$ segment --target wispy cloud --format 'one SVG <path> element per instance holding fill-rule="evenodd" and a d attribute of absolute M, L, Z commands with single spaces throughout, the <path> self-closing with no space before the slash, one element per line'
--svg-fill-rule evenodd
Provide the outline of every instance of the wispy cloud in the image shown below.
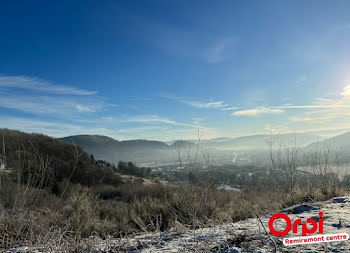
<path fill-rule="evenodd" d="M 59 118 L 63 121 L 70 119 L 77 119 L 91 115 L 113 105 L 106 103 L 104 98 L 95 94 L 97 92 L 80 89 L 74 87 L 68 86 L 57 85 L 47 81 L 33 77 L 19 76 L 8 76 L 0 75 L 0 108 L 4 108 L 19 111 L 23 113 L 40 116 L 49 116 L 52 118 Z"/>
<path fill-rule="evenodd" d="M 345 85 L 343 92 L 340 93 L 341 96 L 345 97 L 350 98 L 350 84 L 346 86 Z"/>
<path fill-rule="evenodd" d="M 157 115 L 142 115 L 140 116 L 135 116 L 123 119 L 120 121 L 127 122 L 146 123 L 161 123 L 173 125 L 184 126 L 194 128 L 204 128 L 204 127 L 198 124 L 183 123 L 167 118 L 161 117 Z"/>
<path fill-rule="evenodd" d="M 321 105 L 313 104 L 311 105 L 288 105 L 272 107 L 270 108 L 275 109 L 310 109 L 327 108 L 350 108 L 350 104 L 335 104 Z"/>
<path fill-rule="evenodd" d="M 317 98 L 314 100 L 314 104 L 310 105 L 296 106 L 292 106 L 285 109 L 307 109 L 307 111 L 302 111 L 300 115 L 290 117 L 289 119 L 292 123 L 315 124 L 322 125 L 328 124 L 332 121 L 333 125 L 335 121 L 339 120 L 344 123 L 349 121 L 350 118 L 348 117 L 349 113 L 350 103 L 350 85 L 346 85 L 343 89 L 338 95 L 338 98 L 333 99 L 325 98 Z"/>
<path fill-rule="evenodd" d="M 190 123 L 179 122 L 175 120 L 166 117 L 162 117 L 157 115 L 137 115 L 139 116 L 124 117 L 115 119 L 114 123 L 119 123 L 123 125 L 132 123 L 132 127 L 122 128 L 115 131 L 121 134 L 126 133 L 130 136 L 136 136 L 144 138 L 150 138 L 154 136 L 159 136 L 156 139 L 170 140 L 179 139 L 191 139 L 197 134 L 197 130 L 200 129 L 205 132 L 205 137 L 208 138 L 212 136 L 218 136 L 215 130 L 200 124 L 203 120 L 202 118 L 192 118 L 192 122 Z"/>
<path fill-rule="evenodd" d="M 55 97 L 51 96 L 31 95 L 23 95 L 11 96 L 6 93 L 0 93 L 1 98 L 0 101 L 0 107 L 21 111 L 27 113 L 39 115 L 42 114 L 49 114 L 55 116 L 71 116 L 77 113 L 91 113 L 101 109 L 107 106 L 104 102 L 99 100 L 93 99 L 81 99 L 69 97 Z"/>
<path fill-rule="evenodd" d="M 79 112 L 95 112 L 96 110 L 92 107 L 91 107 L 84 105 L 79 105 L 79 104 L 75 106 L 76 110 Z"/>
<path fill-rule="evenodd" d="M 319 123 L 323 123 L 327 122 L 332 119 L 336 118 L 338 115 L 333 113 L 331 114 L 322 115 L 310 116 L 312 115 L 296 116 L 291 117 L 288 119 L 292 122 L 296 122 L 311 123 L 315 123 L 315 122 Z"/>
<path fill-rule="evenodd" d="M 161 123 L 172 124 L 176 124 L 176 122 L 167 118 L 160 117 L 156 115 L 144 115 L 140 116 L 136 116 L 130 117 L 126 119 L 124 119 L 124 121 L 128 122 L 132 122 L 149 123 L 155 123 L 153 122 Z"/>
<path fill-rule="evenodd" d="M 212 100 L 208 102 L 195 101 L 191 101 L 181 100 L 182 103 L 189 105 L 196 108 L 209 108 L 220 109 L 224 108 L 228 106 L 228 104 L 225 104 L 224 101 L 212 101 Z"/>
<path fill-rule="evenodd" d="M 343 89 L 339 94 L 337 99 L 321 98 L 315 98 L 313 103 L 308 105 L 285 105 L 272 107 L 270 108 L 283 109 L 330 109 L 334 111 L 332 112 L 341 112 L 341 110 L 336 110 L 339 109 L 346 109 L 350 108 L 350 85 L 346 85 Z M 327 111 L 324 110 L 324 112 L 329 112 L 329 110 Z"/>
<path fill-rule="evenodd" d="M 240 108 L 238 107 L 227 107 L 220 109 L 226 111 L 234 110 L 238 110 Z"/>
<path fill-rule="evenodd" d="M 163 22 L 159 22 L 159 20 L 142 15 L 138 12 L 131 11 L 133 10 L 118 7 L 116 18 L 121 22 L 127 22 L 130 29 L 139 31 L 134 34 L 139 40 L 143 40 L 166 53 L 179 57 L 197 59 L 212 64 L 221 62 L 229 58 L 234 53 L 237 42 L 237 35 L 221 34 L 217 31 L 211 32 L 207 31 L 203 32 L 199 30 L 172 24 Z"/>
<path fill-rule="evenodd" d="M 319 97 L 320 98 L 318 98 L 313 99 L 317 102 L 315 103 L 325 104 L 329 104 L 333 102 L 333 101 L 332 99 Z"/>
<path fill-rule="evenodd" d="M 276 109 L 263 107 L 259 107 L 257 108 L 244 110 L 240 110 L 232 113 L 232 115 L 237 116 L 257 116 L 263 114 L 279 114 L 284 112 L 284 111 L 280 109 Z"/>
<path fill-rule="evenodd" d="M 45 80 L 40 79 L 35 77 L 19 76 L 10 76 L 0 75 L 0 88 L 18 88 L 23 89 L 43 92 L 56 94 L 69 95 L 74 95 L 83 96 L 92 95 L 96 94 L 96 91 L 89 91 L 76 88 L 71 86 L 57 85 Z"/>
<path fill-rule="evenodd" d="M 227 37 L 219 40 L 214 43 L 214 45 L 206 49 L 204 53 L 204 57 L 208 63 L 218 63 L 224 61 L 228 56 L 232 55 L 236 41 L 235 39 L 231 37 Z"/>
<path fill-rule="evenodd" d="M 230 110 L 234 110 L 239 108 L 237 107 L 232 107 L 228 104 L 223 101 L 216 101 L 211 98 L 209 101 L 201 100 L 197 99 L 193 99 L 179 98 L 180 97 L 165 95 L 167 96 L 162 96 L 160 97 L 176 101 L 190 106 L 195 108 L 204 109 L 213 109 Z"/>
<path fill-rule="evenodd" d="M 347 114 L 350 107 L 350 85 L 348 85 L 343 88 L 343 91 L 339 93 L 339 99 L 319 98 L 315 98 L 313 104 L 300 105 L 286 104 L 277 106 L 261 107 L 250 109 L 236 111 L 231 115 L 237 115 L 254 116 L 262 114 L 273 114 L 282 113 L 288 110 L 293 110 L 291 109 L 300 110 L 306 110 L 310 111 L 303 115 L 290 117 L 291 122 L 307 122 L 325 120 L 329 120 L 338 116 Z M 317 117 L 311 117 L 310 114 L 321 114 Z M 320 115 L 325 114 L 327 115 Z"/>

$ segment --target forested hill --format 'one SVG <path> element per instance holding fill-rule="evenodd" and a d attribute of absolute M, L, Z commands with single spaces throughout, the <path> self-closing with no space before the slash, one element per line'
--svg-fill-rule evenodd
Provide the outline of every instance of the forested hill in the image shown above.
<path fill-rule="evenodd" d="M 4 129 L 0 129 L 0 145 L 1 143 L 0 153 L 6 165 L 7 170 L 14 171 L 20 166 L 23 173 L 30 169 L 44 168 L 51 173 L 55 181 L 61 181 L 65 178 L 72 176 L 71 181 L 89 185 L 93 183 L 106 173 L 101 171 L 104 170 L 91 161 L 90 155 L 84 152 L 82 148 L 76 145 L 65 142 L 59 139 L 50 137 L 45 135 L 32 133 L 32 134 L 22 132 L 14 130 Z"/>

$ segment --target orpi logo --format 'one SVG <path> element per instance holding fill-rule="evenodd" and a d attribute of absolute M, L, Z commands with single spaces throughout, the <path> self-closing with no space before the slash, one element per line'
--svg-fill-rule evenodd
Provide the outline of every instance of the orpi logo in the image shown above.
<path fill-rule="evenodd" d="M 302 222 L 302 219 L 297 219 L 292 223 L 291 219 L 285 214 L 283 213 L 279 213 L 272 215 L 270 219 L 268 224 L 270 232 L 274 235 L 277 236 L 281 237 L 287 235 L 291 229 L 293 234 L 299 233 L 298 232 L 298 225 L 301 224 L 302 228 L 302 236 L 304 236 L 315 233 L 318 228 L 318 233 L 321 234 L 323 233 L 323 222 L 322 215 L 323 217 L 323 212 L 319 212 L 320 217 L 317 223 L 315 219 L 309 218 L 305 221 L 307 222 Z M 278 219 L 283 219 L 286 223 L 286 227 L 284 230 L 280 231 L 276 230 L 274 226 L 274 222 Z"/>

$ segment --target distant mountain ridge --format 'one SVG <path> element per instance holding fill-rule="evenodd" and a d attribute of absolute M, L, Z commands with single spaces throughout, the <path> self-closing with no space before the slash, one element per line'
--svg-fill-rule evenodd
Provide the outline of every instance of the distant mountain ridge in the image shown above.
<path fill-rule="evenodd" d="M 78 135 L 61 138 L 61 140 L 70 143 L 74 143 L 82 147 L 87 152 L 94 155 L 96 159 L 101 159 L 110 161 L 115 163 L 121 160 L 125 161 L 146 162 L 170 160 L 174 159 L 173 154 L 175 149 L 185 149 L 192 148 L 196 145 L 197 141 L 181 140 L 177 140 L 171 143 L 167 143 L 159 141 L 149 140 L 135 140 L 119 141 L 106 136 L 96 135 Z M 222 137 L 209 140 L 201 140 L 201 145 L 206 145 L 218 150 L 265 150 L 268 148 L 267 141 L 272 137 L 266 133 L 265 135 L 253 135 L 234 138 Z M 278 138 L 283 142 L 287 143 L 295 139 L 297 144 L 301 146 L 305 146 L 318 140 L 321 136 L 305 133 L 298 133 L 294 134 L 289 134 L 273 135 L 272 138 Z"/>
<path fill-rule="evenodd" d="M 318 142 L 312 143 L 305 147 L 305 149 L 310 150 L 315 149 L 320 146 L 325 145 L 330 149 L 334 149 L 336 150 L 349 148 L 350 150 L 350 131 L 330 138 L 324 138 Z"/>
<path fill-rule="evenodd" d="M 75 135 L 77 136 L 72 136 L 61 138 L 62 141 L 70 143 L 74 143 L 80 146 L 87 152 L 94 155 L 96 159 L 102 159 L 117 163 L 119 160 L 128 161 L 149 161 L 153 159 L 149 159 L 158 154 L 160 150 L 161 151 L 169 147 L 166 143 L 157 141 L 141 140 L 119 141 L 109 137 L 98 135 Z"/>
<path fill-rule="evenodd" d="M 314 134 L 304 133 L 294 133 L 290 134 L 286 134 L 272 135 L 266 134 L 246 136 L 231 138 L 224 137 L 220 138 L 216 138 L 211 140 L 203 141 L 203 143 L 207 143 L 216 148 L 223 149 L 246 150 L 264 150 L 268 148 L 268 142 L 271 138 L 273 139 L 277 139 L 288 145 L 295 141 L 296 144 L 300 146 L 305 146 L 314 142 L 321 138 L 319 136 Z"/>

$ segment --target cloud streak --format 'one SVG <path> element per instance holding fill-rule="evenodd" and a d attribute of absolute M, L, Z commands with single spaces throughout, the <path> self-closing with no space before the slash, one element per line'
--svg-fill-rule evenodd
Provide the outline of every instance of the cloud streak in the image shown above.
<path fill-rule="evenodd" d="M 228 106 L 228 104 L 226 104 L 222 101 L 212 101 L 208 102 L 192 101 L 181 100 L 182 103 L 189 105 L 196 108 L 207 108 L 220 109 L 224 108 Z"/>
<path fill-rule="evenodd" d="M 96 92 L 76 88 L 69 86 L 56 85 L 47 81 L 33 77 L 19 76 L 8 76 L 0 75 L 0 108 L 3 108 L 17 111 L 25 114 L 58 119 L 62 122 L 66 122 L 68 120 L 87 120 L 91 117 L 94 117 L 95 113 L 99 113 L 103 110 L 114 105 L 106 103 L 104 98 L 96 95 Z"/>
<path fill-rule="evenodd" d="M 222 108 L 221 110 L 226 111 L 234 110 L 238 110 L 240 108 L 238 107 L 224 107 L 226 108 Z"/>
<path fill-rule="evenodd" d="M 270 107 L 273 109 L 317 109 L 322 108 L 320 109 L 338 108 L 350 108 L 350 104 L 329 104 L 327 105 L 290 105 L 282 106 Z"/>
<path fill-rule="evenodd" d="M 257 116 L 263 114 L 279 114 L 284 112 L 283 110 L 279 109 L 275 109 L 263 107 L 259 107 L 257 108 L 244 110 L 240 110 L 232 113 L 232 115 L 237 116 Z"/>
<path fill-rule="evenodd" d="M 106 106 L 105 102 L 94 99 L 87 100 L 68 97 L 58 97 L 30 95 L 10 96 L 6 93 L 0 93 L 1 98 L 0 101 L 0 107 L 21 111 L 27 113 L 38 115 L 45 114 L 49 114 L 53 116 L 71 116 L 78 113 L 91 113 L 100 110 Z"/>
<path fill-rule="evenodd" d="M 350 99 L 350 84 L 346 86 L 345 85 L 343 92 L 340 93 L 341 96 L 345 97 L 349 97 Z"/>
<path fill-rule="evenodd" d="M 182 126 L 194 128 L 206 128 L 198 124 L 181 123 L 167 118 L 161 117 L 157 115 L 142 115 L 140 116 L 135 116 L 131 117 L 121 120 L 123 122 L 127 122 L 146 123 L 162 123 L 166 124 Z"/>
<path fill-rule="evenodd" d="M 289 110 L 293 109 L 300 110 L 310 110 L 309 114 L 311 113 L 316 114 L 326 114 L 328 115 L 320 116 L 315 118 L 308 115 L 291 117 L 290 120 L 293 122 L 308 122 L 320 120 L 324 120 L 334 118 L 337 116 L 348 114 L 348 110 L 346 110 L 350 108 L 350 85 L 348 85 L 343 88 L 343 91 L 339 93 L 340 98 L 334 100 L 322 98 L 318 98 L 314 99 L 315 103 L 307 105 L 297 105 L 287 104 L 278 106 L 260 107 L 250 109 L 235 111 L 232 115 L 256 116 L 262 114 L 276 114 L 285 112 L 285 110 Z M 321 109 L 317 111 L 313 109 Z"/>
<path fill-rule="evenodd" d="M 235 110 L 240 108 L 232 106 L 231 106 L 223 101 L 213 101 L 213 99 L 210 99 L 210 101 L 197 100 L 181 98 L 174 96 L 162 96 L 160 97 L 176 101 L 180 103 L 188 105 L 195 108 L 202 109 L 212 109 L 231 110 Z"/>
<path fill-rule="evenodd" d="M 51 83 L 51 82 L 34 77 L 20 76 L 8 76 L 0 75 L 0 88 L 17 88 L 35 91 L 55 94 L 62 95 L 68 95 L 85 96 L 92 95 L 96 94 L 96 91 L 89 91 L 81 89 L 76 88 L 71 86 L 57 85 Z"/>

